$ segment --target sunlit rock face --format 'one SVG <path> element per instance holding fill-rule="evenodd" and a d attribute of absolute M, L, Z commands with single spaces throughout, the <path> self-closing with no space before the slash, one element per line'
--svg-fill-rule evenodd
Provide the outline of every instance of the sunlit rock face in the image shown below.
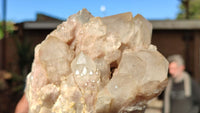
<path fill-rule="evenodd" d="M 164 57 L 158 52 L 155 46 L 151 44 L 152 24 L 140 15 L 137 15 L 133 18 L 131 13 L 125 13 L 102 18 L 98 17 L 94 17 L 85 9 L 84 9 L 69 17 L 68 20 L 59 25 L 54 31 L 50 33 L 42 43 L 36 46 L 35 51 L 35 58 L 32 66 L 32 70 L 27 77 L 26 94 L 29 104 L 29 113 L 126 113 L 130 112 L 135 113 L 142 113 L 144 110 L 147 102 L 161 93 L 167 84 L 167 77 L 168 63 Z"/>

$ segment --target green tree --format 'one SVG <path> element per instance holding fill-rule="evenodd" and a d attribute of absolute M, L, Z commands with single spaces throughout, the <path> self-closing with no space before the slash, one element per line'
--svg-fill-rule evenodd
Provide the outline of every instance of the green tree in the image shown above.
<path fill-rule="evenodd" d="M 14 23 L 10 21 L 6 22 L 6 31 L 8 34 L 12 34 L 14 30 L 15 26 L 14 28 Z M 0 25 L 0 41 L 2 39 L 4 35 L 3 28 L 3 22 L 1 20 Z"/>
<path fill-rule="evenodd" d="M 177 16 L 177 19 L 200 19 L 200 0 L 180 0 L 181 2 L 181 3 L 179 7 L 180 11 Z M 188 9 L 188 18 L 186 18 L 187 16 L 186 17 L 187 13 L 187 7 Z M 188 8 L 187 5 L 187 1 L 188 3 Z"/>

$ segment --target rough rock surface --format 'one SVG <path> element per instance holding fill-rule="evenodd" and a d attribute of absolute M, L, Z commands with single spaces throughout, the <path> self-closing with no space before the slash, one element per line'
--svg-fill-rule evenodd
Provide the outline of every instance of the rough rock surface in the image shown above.
<path fill-rule="evenodd" d="M 59 25 L 56 30 L 50 33 L 42 43 L 36 46 L 35 51 L 35 58 L 32 66 L 32 70 L 27 77 L 26 94 L 29 104 L 29 113 L 118 113 L 126 113 L 130 112 L 135 113 L 142 113 L 144 110 L 147 102 L 161 93 L 167 84 L 167 78 L 168 62 L 157 50 L 155 46 L 151 44 L 152 24 L 140 15 L 138 14 L 133 18 L 131 13 L 125 13 L 102 18 L 98 17 L 94 17 L 85 9 L 84 9 L 69 17 L 68 20 Z"/>

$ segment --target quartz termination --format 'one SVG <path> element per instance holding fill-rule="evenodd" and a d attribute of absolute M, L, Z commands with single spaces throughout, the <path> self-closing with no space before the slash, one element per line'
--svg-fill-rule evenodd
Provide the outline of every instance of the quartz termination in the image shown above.
<path fill-rule="evenodd" d="M 56 30 L 50 33 L 42 43 L 36 46 L 35 51 L 35 58 L 32 66 L 32 70 L 27 77 L 26 95 L 29 103 L 29 113 L 118 113 L 124 113 L 126 112 L 139 113 L 144 111 L 146 103 L 153 98 L 159 95 L 165 87 L 167 83 L 167 77 L 168 63 L 164 57 L 158 52 L 155 46 L 151 44 L 152 24 L 140 15 L 138 14 L 133 18 L 131 13 L 125 13 L 102 18 L 98 17 L 94 17 L 85 9 L 84 9 L 69 17 L 68 20 L 59 25 Z"/>

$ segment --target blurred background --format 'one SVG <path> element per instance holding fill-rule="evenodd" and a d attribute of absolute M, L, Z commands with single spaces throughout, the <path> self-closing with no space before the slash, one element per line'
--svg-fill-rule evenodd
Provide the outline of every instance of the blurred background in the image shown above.
<path fill-rule="evenodd" d="M 34 47 L 44 39 L 57 25 L 66 20 L 71 15 L 76 13 L 83 8 L 85 8 L 95 16 L 99 16 L 102 17 L 127 12 L 132 12 L 134 16 L 139 13 L 149 20 L 153 25 L 152 44 L 156 45 L 159 51 L 166 57 L 172 54 L 182 54 L 186 62 L 186 69 L 199 84 L 200 82 L 200 0 L 75 0 L 71 1 L 65 0 L 1 0 L 0 3 L 0 113 L 13 113 L 16 105 L 23 93 L 25 85 L 25 80 L 26 76 L 31 70 L 31 66 L 34 56 Z M 156 109 L 160 109 L 162 107 L 158 105 Z"/>

